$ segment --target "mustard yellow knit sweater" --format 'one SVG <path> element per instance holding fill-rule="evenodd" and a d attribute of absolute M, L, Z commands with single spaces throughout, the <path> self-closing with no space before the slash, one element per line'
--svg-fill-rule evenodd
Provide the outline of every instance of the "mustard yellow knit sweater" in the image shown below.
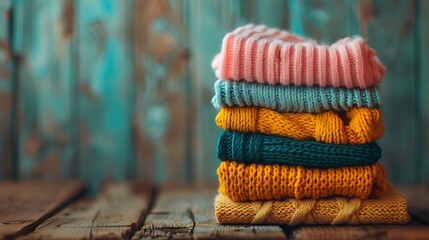
<path fill-rule="evenodd" d="M 299 199 L 311 198 L 316 199 L 334 196 L 355 197 L 363 199 L 380 197 L 387 189 L 387 183 L 385 169 L 378 163 L 370 165 L 355 167 L 348 167 L 325 169 L 306 168 L 299 166 L 275 165 L 250 164 L 248 165 L 231 161 L 223 161 L 220 165 L 217 171 L 220 185 L 219 192 L 224 194 L 234 201 L 282 200 L 289 197 Z"/>
<path fill-rule="evenodd" d="M 246 107 L 232 107 L 230 108 L 222 108 L 219 112 L 216 118 L 216 122 L 219 127 L 228 130 L 233 130 L 243 132 L 256 132 L 273 135 L 289 137 L 298 140 L 302 140 L 315 139 L 316 141 L 334 144 L 364 144 L 377 140 L 382 137 L 384 130 L 381 113 L 378 109 L 361 107 L 359 108 L 353 108 L 344 113 L 331 111 L 316 114 L 306 113 L 280 113 L 266 108 Z"/>
<path fill-rule="evenodd" d="M 288 225 L 307 224 L 331 224 L 335 225 L 340 224 L 404 224 L 408 222 L 410 218 L 407 212 L 407 205 L 405 199 L 390 185 L 387 192 L 381 197 L 377 199 L 372 199 L 362 200 L 358 198 L 350 198 L 336 197 L 316 200 L 314 199 L 300 200 L 289 198 L 282 201 L 271 201 L 235 202 L 220 192 L 215 200 L 215 213 L 218 223 L 223 224 L 284 224 Z"/>

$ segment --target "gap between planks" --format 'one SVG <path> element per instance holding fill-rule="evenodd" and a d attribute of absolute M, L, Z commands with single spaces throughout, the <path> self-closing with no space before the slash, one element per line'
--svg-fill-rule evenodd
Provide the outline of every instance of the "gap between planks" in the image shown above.
<path fill-rule="evenodd" d="M 94 198 L 84 197 L 64 208 L 64 209 L 44 223 L 37 227 L 34 232 L 19 239 L 130 239 L 134 234 L 143 224 L 155 200 L 156 192 L 156 188 L 151 185 L 144 185 L 136 183 L 109 183 L 104 185 L 102 191 Z"/>
<path fill-rule="evenodd" d="M 0 213 L 0 239 L 14 239 L 34 231 L 37 227 L 59 211 L 84 193 L 85 188 L 83 183 L 79 181 L 49 183 L 23 181 L 25 182 L 16 182 L 6 181 L 0 183 Z"/>

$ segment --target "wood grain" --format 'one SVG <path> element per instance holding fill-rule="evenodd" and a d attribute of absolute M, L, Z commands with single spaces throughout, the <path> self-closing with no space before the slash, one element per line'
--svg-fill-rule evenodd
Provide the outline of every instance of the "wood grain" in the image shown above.
<path fill-rule="evenodd" d="M 415 54 L 416 50 L 415 41 L 415 10 L 414 1 L 395 1 L 395 3 L 388 1 L 359 1 L 358 4 L 361 31 L 365 32 L 370 46 L 376 50 L 379 58 L 387 67 L 387 72 L 381 86 L 382 97 L 384 104 L 382 111 L 385 128 L 385 133 L 383 137 L 379 142 L 383 150 L 381 163 L 385 165 L 388 171 L 388 175 L 392 182 L 405 184 L 416 182 L 418 174 L 415 169 L 416 159 L 416 151 L 421 150 L 416 145 L 416 131 L 420 131 L 415 128 L 416 108 L 415 104 L 416 90 L 416 59 Z M 393 17 L 391 12 L 395 12 Z"/>
<path fill-rule="evenodd" d="M 347 1 L 341 0 L 312 0 L 308 1 L 290 0 L 289 4 L 291 23 L 291 30 L 298 34 L 314 38 L 321 42 L 329 44 L 334 42 L 339 39 L 358 33 L 357 22 L 357 15 L 352 10 L 352 5 L 354 1 L 348 0 Z"/>
<path fill-rule="evenodd" d="M 186 35 L 184 12 L 184 1 L 158 0 L 149 0 L 147 1 L 135 1 L 133 16 L 132 37 L 134 84 L 135 90 L 133 116 L 133 134 L 135 146 L 137 173 L 137 179 L 143 181 L 172 182 L 190 182 L 192 178 L 190 159 L 187 154 L 192 149 L 189 132 L 192 127 L 190 99 L 191 94 L 187 69 L 189 54 L 185 39 Z"/>
<path fill-rule="evenodd" d="M 91 192 L 95 193 L 103 180 L 123 180 L 134 176 L 135 166 L 132 137 L 133 93 L 131 48 L 130 44 L 131 38 L 131 16 L 133 5 L 133 1 L 95 0 L 81 0 L 75 2 L 79 17 L 77 21 L 77 31 L 79 36 L 78 90 L 78 98 L 79 104 L 78 108 L 79 136 L 78 146 L 79 154 L 79 176 L 88 181 Z"/>
<path fill-rule="evenodd" d="M 417 3 L 416 20 L 419 27 L 417 30 L 418 32 L 416 44 L 416 52 L 418 59 L 418 74 L 417 97 L 418 95 L 417 104 L 418 109 L 417 119 L 418 129 L 415 131 L 419 133 L 420 140 L 415 147 L 417 151 L 420 151 L 418 157 L 416 165 L 415 163 L 416 169 L 419 172 L 416 177 L 418 182 L 427 183 L 429 182 L 429 175 L 427 171 L 429 167 L 429 109 L 428 105 L 429 101 L 429 94 L 428 96 L 429 88 L 429 46 L 428 48 L 429 40 L 429 1 L 416 1 Z"/>
<path fill-rule="evenodd" d="M 38 227 L 34 232 L 24 237 L 23 239 L 129 239 L 142 224 L 144 219 L 142 217 L 147 213 L 149 206 L 152 191 L 152 187 L 135 183 L 131 184 L 125 183 L 105 184 L 102 191 L 96 198 L 84 198 L 70 205 Z"/>
<path fill-rule="evenodd" d="M 10 0 L 0 1 L 0 179 L 7 179 L 12 177 L 11 140 L 11 133 L 10 129 L 11 121 L 12 99 L 12 52 L 10 44 L 11 37 L 9 31 L 11 20 L 11 8 L 12 4 Z"/>
<path fill-rule="evenodd" d="M 1 221 L 0 226 L 0 238 L 14 238 L 30 232 L 78 196 L 81 195 L 84 189 L 82 182 L 58 182 L 52 183 L 34 182 L 13 182 L 5 181 L 0 183 L 0 217 Z"/>
<path fill-rule="evenodd" d="M 17 0 L 13 4 L 16 23 L 14 31 L 14 51 L 20 56 L 19 69 L 19 103 L 20 103 L 18 120 L 19 128 L 19 163 L 19 173 L 22 178 L 33 178 L 56 179 L 73 176 L 74 157 L 76 146 L 71 143 L 76 134 L 75 122 L 71 120 L 74 113 L 72 91 L 74 83 L 73 45 L 75 40 L 74 33 L 74 15 L 72 1 L 40 1 L 36 0 L 26 1 Z"/>
<path fill-rule="evenodd" d="M 277 226 L 251 226 L 217 225 L 215 218 L 213 205 L 213 201 L 215 194 L 215 187 L 198 189 L 168 188 L 161 191 L 154 207 L 149 213 L 143 226 L 136 234 L 133 239 L 165 238 L 174 239 L 258 239 L 264 236 L 273 239 L 286 239 L 286 236 L 281 228 Z"/>

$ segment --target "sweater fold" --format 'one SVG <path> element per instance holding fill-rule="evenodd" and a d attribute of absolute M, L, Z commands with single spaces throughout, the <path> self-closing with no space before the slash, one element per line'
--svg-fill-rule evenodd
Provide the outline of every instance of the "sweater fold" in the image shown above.
<path fill-rule="evenodd" d="M 381 148 L 374 142 L 369 144 L 355 145 L 345 145 L 329 144 L 312 141 L 300 141 L 291 139 L 284 137 L 279 137 L 254 133 L 245 133 L 230 131 L 225 131 L 219 136 L 217 152 L 217 157 L 221 160 L 232 160 L 243 163 L 276 164 L 294 166 L 299 166 L 324 169 L 329 168 L 336 168 L 348 166 L 360 166 L 374 164 L 381 158 Z"/>
<path fill-rule="evenodd" d="M 338 112 L 330 111 L 316 114 L 304 113 L 279 113 L 270 109 L 251 107 L 236 107 L 232 108 L 222 108 L 219 112 L 216 118 L 216 125 L 226 130 L 230 130 L 242 132 L 256 132 L 270 135 L 283 136 L 297 140 L 314 140 L 321 142 L 332 144 L 366 144 L 377 140 L 381 138 L 384 132 L 384 126 L 382 120 L 381 113 L 378 109 L 370 108 L 353 108 L 346 112 Z"/>
<path fill-rule="evenodd" d="M 353 107 L 381 108 L 382 104 L 381 95 L 378 87 L 362 89 L 357 88 L 349 89 L 343 87 L 339 88 L 327 87 L 309 87 L 288 85 L 273 85 L 267 84 L 251 83 L 244 81 L 238 81 L 217 80 L 214 86 L 215 94 L 212 99 L 212 103 L 215 108 L 228 107 L 261 107 L 271 109 L 278 112 L 299 112 L 316 113 L 333 110 L 336 111 L 347 111 Z"/>
<path fill-rule="evenodd" d="M 253 164 L 248 165 L 232 161 L 223 161 L 220 165 L 217 171 L 219 179 L 219 192 L 222 193 L 232 200 L 237 202 L 267 200 L 283 200 L 287 198 L 306 199 L 317 199 L 335 196 L 352 197 L 356 197 L 361 199 L 376 198 L 380 197 L 386 192 L 388 185 L 384 168 L 378 163 L 372 165 L 355 167 L 347 167 L 332 169 L 322 169 L 306 168 L 299 166 L 273 165 Z"/>

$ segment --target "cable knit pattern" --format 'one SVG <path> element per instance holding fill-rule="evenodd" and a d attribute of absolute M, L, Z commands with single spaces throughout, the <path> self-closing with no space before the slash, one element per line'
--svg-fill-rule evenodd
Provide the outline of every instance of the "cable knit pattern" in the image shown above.
<path fill-rule="evenodd" d="M 288 85 L 275 85 L 254 83 L 250 83 L 243 81 L 238 82 L 222 80 L 217 80 L 214 86 L 215 91 L 215 95 L 212 99 L 212 103 L 215 108 L 228 107 L 242 107 L 251 106 L 267 108 L 280 112 L 298 112 L 317 113 L 330 110 L 341 111 L 347 111 L 353 107 L 359 107 L 380 108 L 382 105 L 381 95 L 378 87 L 363 89 L 356 88 L 352 89 L 327 87 L 308 87 Z"/>
<path fill-rule="evenodd" d="M 359 198 L 349 198 L 337 197 L 317 200 L 311 199 L 303 200 L 299 200 L 288 198 L 283 201 L 276 201 L 234 202 L 223 194 L 219 193 L 215 200 L 215 213 L 218 224 L 276 224 L 287 225 L 310 224 L 329 224 L 333 225 L 344 224 L 352 225 L 363 224 L 405 224 L 409 222 L 410 218 L 407 212 L 407 205 L 405 199 L 389 184 L 386 194 L 377 199 L 360 200 Z"/>
<path fill-rule="evenodd" d="M 215 58 L 212 65 L 218 78 L 229 80 L 244 80 L 250 82 L 254 82 L 274 84 L 317 86 L 326 86 L 354 88 L 358 87 L 362 89 L 378 85 L 384 76 L 386 69 L 375 55 L 375 50 L 368 47 L 364 39 L 360 37 L 344 38 L 329 46 L 319 44 L 311 40 L 296 36 L 285 31 L 250 24 L 239 28 L 224 37 L 221 52 Z"/>
<path fill-rule="evenodd" d="M 233 108 L 222 108 L 216 118 L 216 124 L 222 129 L 244 132 L 257 132 L 265 134 L 289 137 L 298 140 L 306 140 L 313 139 L 317 141 L 333 144 L 363 144 L 372 142 L 381 138 L 384 132 L 384 128 L 380 110 L 372 108 L 353 108 L 344 114 L 342 113 L 330 111 L 317 114 L 303 113 L 279 113 L 270 109 L 251 107 L 237 107 Z"/>
<path fill-rule="evenodd" d="M 356 145 L 345 145 L 329 144 L 312 141 L 299 141 L 283 137 L 279 137 L 268 135 L 245 133 L 230 131 L 226 131 L 220 134 L 218 142 L 217 157 L 222 160 L 233 160 L 237 162 L 248 163 L 271 164 L 275 164 L 295 166 L 301 166 L 311 168 L 335 168 L 349 166 L 358 166 L 374 164 L 377 160 L 381 158 L 381 148 L 374 142 L 370 144 Z"/>
<path fill-rule="evenodd" d="M 332 169 L 320 169 L 306 168 L 299 166 L 273 165 L 251 164 L 248 165 L 231 161 L 223 161 L 220 165 L 217 171 L 220 185 L 219 192 L 224 194 L 232 200 L 240 202 L 245 201 L 274 200 L 283 200 L 289 197 L 299 199 L 311 198 L 316 199 L 334 196 L 355 197 L 363 199 L 381 197 L 386 191 L 388 185 L 384 168 L 378 163 L 372 165 L 356 167 L 347 167 Z"/>

